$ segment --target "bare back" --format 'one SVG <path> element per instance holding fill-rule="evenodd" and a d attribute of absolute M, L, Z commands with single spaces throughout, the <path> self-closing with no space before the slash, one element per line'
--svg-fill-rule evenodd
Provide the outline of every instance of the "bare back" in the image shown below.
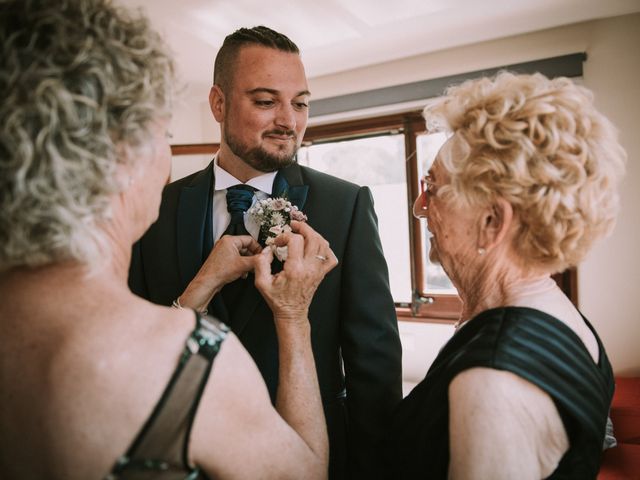
<path fill-rule="evenodd" d="M 11 478 L 99 478 L 108 473 L 115 459 L 125 451 L 160 397 L 175 367 L 194 320 L 192 312 L 174 312 L 137 300 L 133 297 L 95 304 L 81 310 L 71 308 L 67 303 L 49 303 L 46 292 L 41 300 L 28 302 L 18 294 L 1 307 L 0 315 L 3 331 L 0 358 L 2 366 L 2 385 L 11 385 L 0 392 L 0 414 L 3 427 L 0 434 L 0 469 Z"/>
<path fill-rule="evenodd" d="M 91 287 L 73 287 L 74 282 L 30 274 L 25 277 L 0 278 L 0 297 L 8 299 L 0 304 L 0 327 L 3 341 L 0 345 L 1 384 L 0 397 L 0 477 L 26 479 L 73 479 L 101 478 L 110 472 L 117 458 L 125 453 L 161 398 L 185 348 L 185 342 L 194 328 L 196 319 L 194 312 L 157 306 L 140 299 L 121 287 L 105 288 L 105 282 L 98 282 L 100 294 L 91 291 Z M 271 404 L 266 387 L 255 364 L 234 335 L 230 334 L 216 356 L 194 420 L 189 442 L 189 463 L 200 466 L 207 475 L 219 478 L 301 478 L 315 462 L 311 449 Z M 73 302 L 59 302 L 61 298 L 73 299 Z M 245 454 L 252 451 L 250 463 Z"/>

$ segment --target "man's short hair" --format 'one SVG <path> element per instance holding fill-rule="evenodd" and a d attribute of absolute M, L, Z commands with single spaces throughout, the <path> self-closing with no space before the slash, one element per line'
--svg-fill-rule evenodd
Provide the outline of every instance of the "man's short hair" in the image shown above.
<path fill-rule="evenodd" d="M 229 83 L 233 75 L 234 64 L 238 57 L 240 49 L 246 46 L 256 45 L 292 53 L 299 54 L 299 47 L 285 35 L 264 26 L 256 26 L 252 28 L 241 28 L 226 37 L 215 59 L 213 83 L 219 86 L 224 92 Z"/>

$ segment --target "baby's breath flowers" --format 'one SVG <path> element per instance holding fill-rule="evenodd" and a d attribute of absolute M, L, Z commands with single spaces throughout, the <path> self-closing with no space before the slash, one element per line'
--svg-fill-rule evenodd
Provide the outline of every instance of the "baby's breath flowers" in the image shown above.
<path fill-rule="evenodd" d="M 277 248 L 274 244 L 275 237 L 283 233 L 291 231 L 290 222 L 293 220 L 305 222 L 307 218 L 305 214 L 299 210 L 297 206 L 291 204 L 287 199 L 281 198 L 267 198 L 256 202 L 247 212 L 260 226 L 260 237 L 265 239 L 265 245 L 270 247 L 274 251 L 274 255 L 281 261 L 285 261 L 288 254 L 288 250 L 286 246 Z"/>

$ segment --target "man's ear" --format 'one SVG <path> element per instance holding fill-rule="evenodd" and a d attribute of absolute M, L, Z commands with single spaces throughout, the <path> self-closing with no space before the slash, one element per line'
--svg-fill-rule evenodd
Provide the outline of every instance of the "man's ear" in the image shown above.
<path fill-rule="evenodd" d="M 503 241 L 509 230 L 513 222 L 513 207 L 509 202 L 502 198 L 497 198 L 492 205 L 485 209 L 480 220 L 478 242 L 478 248 L 482 248 L 487 251 L 491 249 Z"/>
<path fill-rule="evenodd" d="M 209 96 L 209 100 L 210 108 L 215 119 L 218 123 L 222 123 L 224 117 L 225 105 L 226 107 L 224 94 L 218 85 L 213 85 L 210 90 Z"/>

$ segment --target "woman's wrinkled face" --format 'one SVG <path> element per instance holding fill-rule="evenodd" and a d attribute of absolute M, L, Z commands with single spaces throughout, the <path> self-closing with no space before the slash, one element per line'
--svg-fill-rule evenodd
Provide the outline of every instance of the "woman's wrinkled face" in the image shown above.
<path fill-rule="evenodd" d="M 443 155 L 453 155 L 456 149 L 451 147 L 457 138 L 452 137 L 442 146 L 425 179 L 425 190 L 416 200 L 413 207 L 414 216 L 418 218 L 425 218 L 427 229 L 431 235 L 429 239 L 430 243 L 429 257 L 432 262 L 440 263 L 454 284 L 459 284 L 460 275 L 468 263 L 471 253 L 475 251 L 476 238 L 475 225 L 475 217 L 473 209 L 463 208 L 457 205 L 455 201 L 442 195 L 442 188 L 450 184 L 450 178 L 442 162 Z"/>

